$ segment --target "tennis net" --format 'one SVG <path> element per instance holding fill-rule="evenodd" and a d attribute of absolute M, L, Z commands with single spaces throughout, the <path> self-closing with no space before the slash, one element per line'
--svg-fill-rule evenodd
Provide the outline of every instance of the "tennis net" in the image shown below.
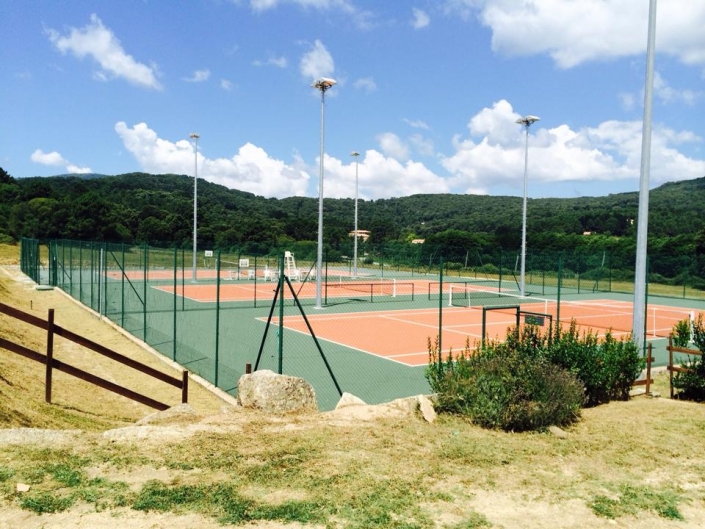
<path fill-rule="evenodd" d="M 330 282 L 325 283 L 326 298 L 333 297 L 350 297 L 351 293 L 362 294 L 372 302 L 377 298 L 383 297 L 388 299 L 403 296 L 413 301 L 415 293 L 414 283 L 408 282 L 399 282 L 394 279 L 390 280 L 373 282 L 346 281 Z"/>
<path fill-rule="evenodd" d="M 525 296 L 508 292 L 491 289 L 479 289 L 476 285 L 458 284 L 450 284 L 448 292 L 448 305 L 453 306 L 475 308 L 510 306 L 520 306 L 522 310 L 526 310 L 534 312 L 549 313 L 550 305 L 556 305 L 556 301 L 548 299 Z"/>
<path fill-rule="evenodd" d="M 603 329 L 631 333 L 633 325 L 633 304 L 625 301 L 596 300 L 574 301 L 560 301 L 521 295 L 493 290 L 480 290 L 458 285 L 450 285 L 449 294 L 449 306 L 454 306 L 475 308 L 513 306 L 519 306 L 521 310 L 551 315 L 556 323 L 569 324 L 573 321 L 582 329 Z M 660 305 L 649 305 L 646 310 L 646 335 L 652 337 L 668 337 L 677 323 L 684 320 L 691 322 L 698 316 L 698 312 Z"/>

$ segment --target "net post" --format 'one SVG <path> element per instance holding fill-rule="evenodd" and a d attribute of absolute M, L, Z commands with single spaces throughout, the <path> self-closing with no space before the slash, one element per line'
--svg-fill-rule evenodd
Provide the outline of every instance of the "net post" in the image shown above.
<path fill-rule="evenodd" d="M 396 278 L 393 278 L 392 281 L 392 297 L 395 298 L 396 296 Z"/>
<path fill-rule="evenodd" d="M 689 343 L 693 343 L 694 341 L 694 332 L 695 316 L 695 312 L 691 310 L 689 317 L 690 319 L 689 324 L 690 322 Z"/>

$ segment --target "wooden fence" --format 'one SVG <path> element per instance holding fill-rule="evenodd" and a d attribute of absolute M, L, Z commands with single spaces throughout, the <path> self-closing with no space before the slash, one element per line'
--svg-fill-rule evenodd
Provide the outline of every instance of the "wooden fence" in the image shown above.
<path fill-rule="evenodd" d="M 47 331 L 46 354 L 39 353 L 21 345 L 0 337 L 0 347 L 35 361 L 42 363 L 46 366 L 45 388 L 45 399 L 47 403 L 51 403 L 52 384 L 52 370 L 58 370 L 135 401 L 159 410 L 167 410 L 170 406 L 146 396 L 104 379 L 54 358 L 54 336 L 60 336 L 92 351 L 182 390 L 182 403 L 188 403 L 188 371 L 183 370 L 181 379 L 169 375 L 122 355 L 58 325 L 54 321 L 54 309 L 49 309 L 47 321 L 14 308 L 0 302 L 0 312 L 16 319 Z"/>
<path fill-rule="evenodd" d="M 637 380 L 631 385 L 638 386 L 645 385 L 645 394 L 650 396 L 650 387 L 654 382 L 651 376 L 651 365 L 654 360 L 652 353 L 652 345 L 650 342 L 647 347 L 646 368 L 646 378 Z"/>
<path fill-rule="evenodd" d="M 674 398 L 673 373 L 686 372 L 690 371 L 689 369 L 678 365 L 674 365 L 674 353 L 682 353 L 694 356 L 702 356 L 703 354 L 700 350 L 674 346 L 673 343 L 673 337 L 669 335 L 669 342 L 667 348 L 669 352 L 669 363 L 668 367 L 669 375 L 670 397 Z"/>

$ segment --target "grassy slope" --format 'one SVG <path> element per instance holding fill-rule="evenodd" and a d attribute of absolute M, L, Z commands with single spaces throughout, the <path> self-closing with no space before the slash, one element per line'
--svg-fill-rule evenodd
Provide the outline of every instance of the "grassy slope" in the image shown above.
<path fill-rule="evenodd" d="M 590 528 L 625 527 L 695 528 L 705 526 L 705 456 L 700 448 L 705 441 L 703 405 L 644 397 L 587 410 L 565 439 L 542 433 L 514 434 L 482 430 L 456 417 L 442 417 L 433 425 L 417 419 L 390 418 L 366 422 L 334 414 L 274 417 L 238 410 L 213 416 L 219 404 L 203 395 L 193 396 L 199 415 L 165 421 L 163 429 L 117 442 L 99 435 L 106 428 L 126 425 L 152 412 L 143 406 L 128 404 L 120 397 L 97 396 L 94 389 L 78 382 L 58 381 L 56 405 L 43 404 L 42 366 L 0 350 L 0 424 L 92 430 L 68 445 L 0 445 L 0 519 L 16 527 L 218 527 L 218 520 L 234 525 L 255 521 L 258 527 L 306 527 L 467 529 L 475 527 Z M 85 332 L 118 339 L 57 292 L 38 292 L 7 279 L 0 269 L 0 300 L 43 313 L 49 304 L 57 306 L 57 314 Z M 0 315 L 0 332 L 41 351 L 44 336 L 14 325 Z M 32 490 L 24 495 L 15 493 L 15 483 L 30 483 Z M 660 375 L 657 383 L 662 394 L 667 395 L 666 376 Z M 7 259 L 8 249 L 0 247 L 0 260 Z"/>
<path fill-rule="evenodd" d="M 0 349 L 0 426 L 11 427 L 72 428 L 99 430 L 129 424 L 153 412 L 152 409 L 58 372 L 54 374 L 53 406 L 44 402 L 44 365 Z M 0 301 L 38 317 L 46 318 L 48 308 L 55 308 L 57 324 L 172 375 L 179 375 L 107 324 L 98 320 L 58 291 L 36 291 L 31 284 L 23 284 L 12 279 L 9 273 L 0 270 Z M 181 401 L 179 390 L 153 380 L 57 337 L 55 341 L 56 357 L 86 370 L 167 403 L 176 404 Z M 0 336 L 43 354 L 46 349 L 46 332 L 0 313 Z M 196 384 L 191 384 L 190 399 L 195 408 L 213 411 L 219 409 L 222 402 Z M 15 246 L 0 245 L 0 265 L 17 265 L 19 248 Z"/>

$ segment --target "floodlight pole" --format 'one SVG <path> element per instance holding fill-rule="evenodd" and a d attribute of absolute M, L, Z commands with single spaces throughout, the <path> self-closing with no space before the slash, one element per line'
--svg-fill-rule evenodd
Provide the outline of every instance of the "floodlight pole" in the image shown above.
<path fill-rule="evenodd" d="M 517 119 L 516 123 L 521 124 L 525 127 L 526 134 L 525 153 L 525 162 L 523 184 L 523 197 L 522 220 L 521 262 L 520 283 L 520 295 L 525 296 L 525 270 L 526 248 L 526 233 L 527 211 L 527 185 L 528 163 L 528 152 L 529 126 L 541 118 L 529 115 L 522 118 Z"/>
<path fill-rule="evenodd" d="M 311 85 L 321 92 L 320 130 L 319 189 L 318 233 L 317 250 L 316 281 L 316 298 L 315 309 L 322 309 L 322 265 L 323 243 L 323 210 L 324 156 L 324 126 L 325 92 L 337 83 L 335 80 L 327 78 L 320 78 Z"/>
<path fill-rule="evenodd" d="M 638 214 L 634 293 L 632 337 L 634 342 L 641 350 L 644 346 L 645 322 L 647 249 L 648 239 L 649 180 L 650 176 L 651 132 L 652 120 L 654 63 L 657 0 L 650 0 L 647 51 L 647 62 L 644 99 L 641 164 Z"/>
<path fill-rule="evenodd" d="M 197 282 L 197 185 L 198 173 L 197 169 L 198 153 L 198 141 L 200 137 L 198 133 L 192 133 L 189 137 L 193 140 L 194 146 L 194 193 L 193 226 L 193 239 L 192 274 L 192 282 Z"/>
<path fill-rule="evenodd" d="M 359 157 L 361 153 L 354 151 L 350 155 L 354 157 L 356 166 L 355 177 L 355 194 L 354 217 L 354 241 L 353 272 L 352 277 L 357 279 L 358 272 L 357 268 L 358 264 L 358 184 L 359 180 L 358 179 Z"/>

